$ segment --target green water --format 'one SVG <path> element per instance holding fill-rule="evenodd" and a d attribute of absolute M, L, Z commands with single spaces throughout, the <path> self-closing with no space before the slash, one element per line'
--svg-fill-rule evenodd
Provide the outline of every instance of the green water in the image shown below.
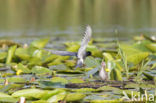
<path fill-rule="evenodd" d="M 86 25 L 88 24 L 92 26 L 94 33 L 94 37 L 100 37 L 98 36 L 109 37 L 114 37 L 114 31 L 117 30 L 120 37 L 125 37 L 134 35 L 138 35 L 142 33 L 150 34 L 154 35 L 156 31 L 156 1 L 154 0 L 0 0 L 0 37 L 10 37 L 10 36 L 15 38 L 20 37 L 24 38 L 25 37 L 34 37 L 50 35 L 52 37 L 61 35 L 66 40 L 70 39 L 74 39 L 81 38 L 80 34 L 82 34 Z"/>

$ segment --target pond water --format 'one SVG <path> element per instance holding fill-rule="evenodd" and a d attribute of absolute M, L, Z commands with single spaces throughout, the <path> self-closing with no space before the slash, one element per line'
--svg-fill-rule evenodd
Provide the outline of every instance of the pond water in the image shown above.
<path fill-rule="evenodd" d="M 92 26 L 94 34 L 93 37 L 114 37 L 115 34 L 114 31 L 118 31 L 119 37 L 125 37 L 129 36 L 138 35 L 142 33 L 145 33 L 149 35 L 154 35 L 156 31 L 156 1 L 154 0 L 125 0 L 127 1 L 119 0 L 67 0 L 69 1 L 63 0 L 24 0 L 20 1 L 12 0 L 0 0 L 0 38 L 9 37 L 20 40 L 24 42 L 22 38 L 32 38 L 45 37 L 50 36 L 51 38 L 60 37 L 65 40 L 77 40 L 77 38 L 83 38 L 79 35 L 82 34 L 86 25 L 88 24 Z"/>

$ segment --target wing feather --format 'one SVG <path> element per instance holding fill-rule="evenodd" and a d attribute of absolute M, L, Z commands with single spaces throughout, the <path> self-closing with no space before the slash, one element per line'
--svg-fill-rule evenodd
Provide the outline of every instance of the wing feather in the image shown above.
<path fill-rule="evenodd" d="M 90 41 L 92 34 L 92 30 L 90 26 L 88 25 L 86 28 L 86 29 L 83 40 L 82 39 L 81 45 L 78 51 L 78 58 L 83 58 L 83 56 L 86 52 L 86 48 L 88 44 L 89 40 Z"/>
<path fill-rule="evenodd" d="M 45 49 L 48 51 L 52 53 L 53 54 L 64 56 L 77 56 L 77 53 L 75 52 L 62 51 L 52 50 Z"/>

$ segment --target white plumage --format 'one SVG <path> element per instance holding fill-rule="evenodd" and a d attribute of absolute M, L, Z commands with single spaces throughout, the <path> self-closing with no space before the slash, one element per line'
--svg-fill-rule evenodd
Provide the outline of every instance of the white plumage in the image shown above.
<path fill-rule="evenodd" d="M 77 58 L 78 56 L 77 66 L 75 67 L 81 67 L 83 65 L 84 59 L 86 56 L 86 48 L 88 44 L 89 40 L 90 41 L 92 34 L 92 30 L 90 26 L 87 26 L 86 29 L 83 40 L 82 39 L 81 45 L 78 51 Z"/>
<path fill-rule="evenodd" d="M 103 81 L 108 79 L 108 75 L 105 69 L 106 69 L 106 65 L 105 62 L 102 62 L 101 64 L 101 68 L 99 72 L 99 76 L 102 81 L 103 79 Z"/>

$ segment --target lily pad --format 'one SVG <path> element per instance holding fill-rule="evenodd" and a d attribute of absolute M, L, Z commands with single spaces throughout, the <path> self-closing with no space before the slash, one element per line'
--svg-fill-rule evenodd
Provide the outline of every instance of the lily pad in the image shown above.
<path fill-rule="evenodd" d="M 17 99 L 16 99 L 9 95 L 4 93 L 0 92 L 0 102 L 3 103 L 17 103 Z"/>
<path fill-rule="evenodd" d="M 79 93 L 71 93 L 67 94 L 67 95 L 65 99 L 67 102 L 72 102 L 77 101 L 81 102 L 79 101 L 82 100 L 86 95 Z M 71 97 L 72 97 L 72 98 L 71 99 Z"/>
<path fill-rule="evenodd" d="M 156 52 L 156 43 L 149 43 L 151 44 L 147 44 L 146 47 L 150 49 L 152 52 Z"/>
<path fill-rule="evenodd" d="M 25 89 L 17 91 L 12 94 L 13 97 L 24 97 L 28 99 L 33 98 L 39 99 L 40 98 L 45 94 L 45 91 L 38 89 Z"/>
<path fill-rule="evenodd" d="M 52 71 L 47 68 L 40 66 L 36 66 L 32 68 L 32 73 L 35 73 L 37 75 L 51 75 L 52 73 Z"/>
<path fill-rule="evenodd" d="M 64 78 L 58 77 L 53 77 L 51 81 L 54 82 L 59 82 L 65 84 L 69 83 L 68 82 L 68 80 Z"/>
<path fill-rule="evenodd" d="M 62 92 L 49 98 L 47 101 L 51 103 L 58 103 L 58 101 L 63 100 L 64 100 L 65 96 L 66 96 L 66 92 Z"/>
<path fill-rule="evenodd" d="M 31 45 L 32 46 L 40 49 L 46 47 L 44 46 L 48 43 L 49 39 L 50 38 L 45 38 L 43 39 L 37 40 L 32 42 Z"/>

